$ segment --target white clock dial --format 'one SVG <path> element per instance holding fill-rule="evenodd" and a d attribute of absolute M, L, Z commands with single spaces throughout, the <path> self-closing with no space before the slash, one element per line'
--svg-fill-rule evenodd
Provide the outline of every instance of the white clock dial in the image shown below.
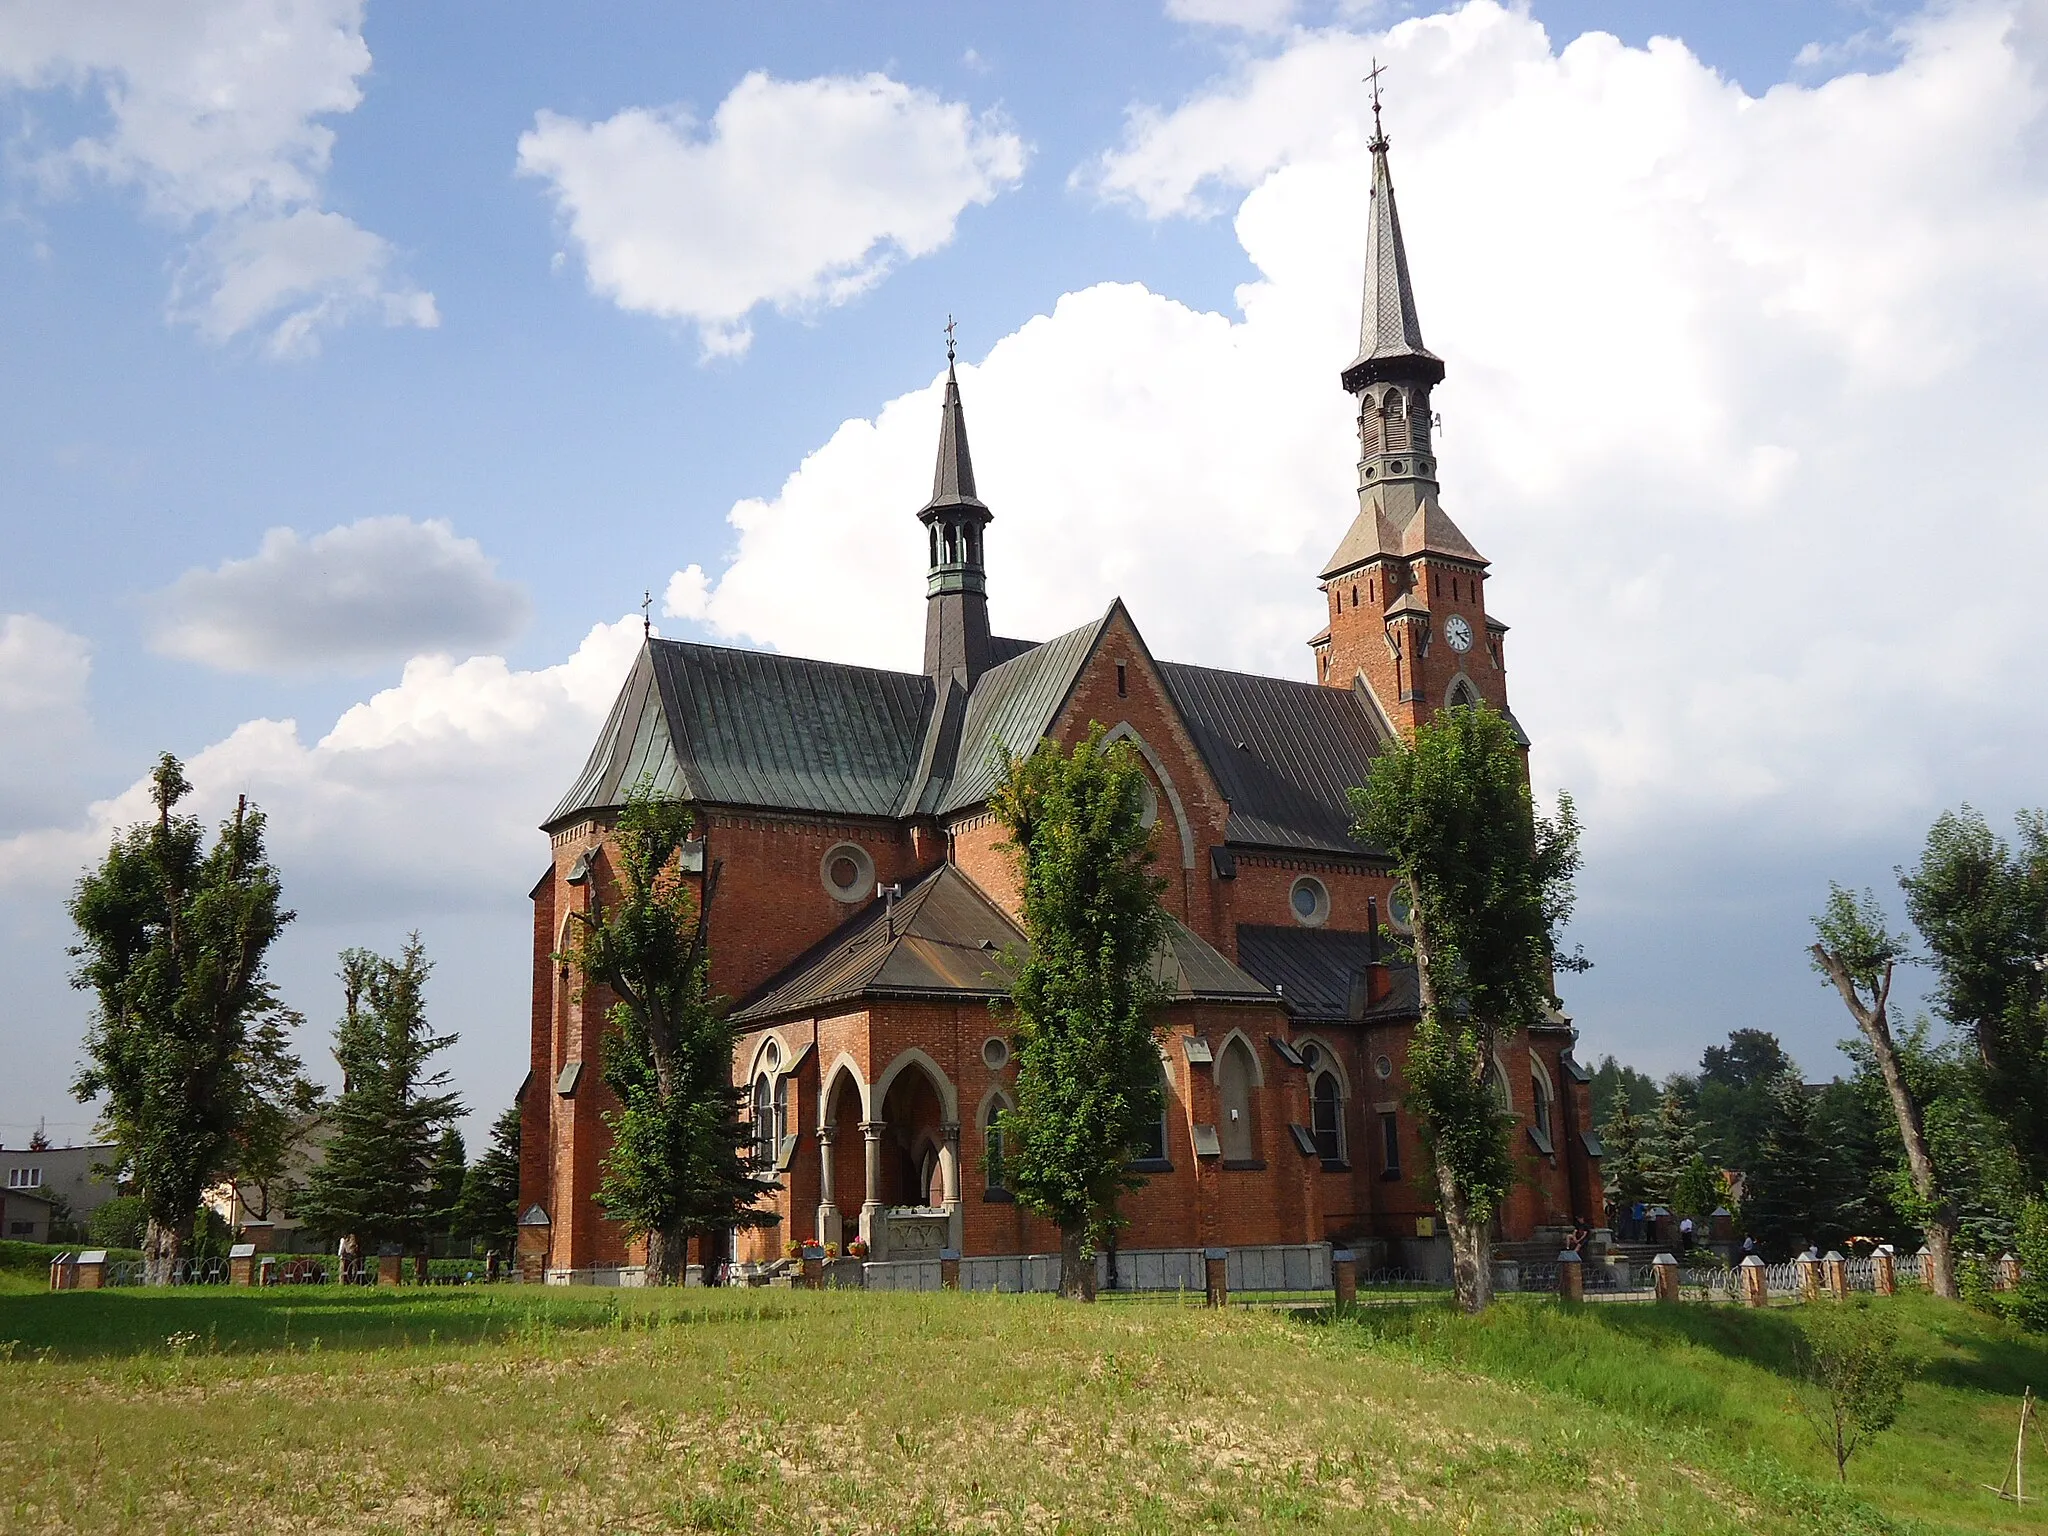
<path fill-rule="evenodd" d="M 1461 615 L 1452 615 L 1447 621 L 1445 627 L 1445 639 L 1454 651 L 1461 653 L 1468 651 L 1473 641 L 1473 633 L 1469 622 Z"/>

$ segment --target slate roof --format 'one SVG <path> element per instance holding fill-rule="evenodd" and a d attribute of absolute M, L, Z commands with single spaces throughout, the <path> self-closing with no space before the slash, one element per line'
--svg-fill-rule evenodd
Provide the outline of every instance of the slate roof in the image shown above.
<path fill-rule="evenodd" d="M 1367 851 L 1351 838 L 1347 789 L 1363 783 L 1373 758 L 1387 745 L 1375 714 L 1350 690 L 1174 663 L 1161 663 L 1161 669 L 1202 754 L 1232 808 L 1227 837 L 1232 844 L 1357 854 Z"/>
<path fill-rule="evenodd" d="M 1024 932 L 954 865 L 947 863 L 906 891 L 891 910 L 876 900 L 766 983 L 732 1018 L 740 1026 L 811 1012 L 863 998 L 986 1000 L 1007 995 L 1010 981 L 1003 957 L 1029 954 Z M 1154 973 L 1176 1001 L 1273 1004 L 1273 993 L 1186 927 L 1174 921 L 1156 959 Z"/>
<path fill-rule="evenodd" d="M 1425 495 L 1403 525 L 1387 513 L 1380 494 L 1374 494 L 1365 504 L 1319 574 L 1326 581 L 1374 559 L 1389 555 L 1405 558 L 1426 554 L 1442 555 L 1484 566 L 1489 564 L 1440 505 L 1434 495 Z"/>
<path fill-rule="evenodd" d="M 1416 972 L 1411 965 L 1390 968 L 1391 993 L 1377 1006 L 1354 1013 L 1354 978 L 1360 978 L 1375 954 L 1371 934 L 1293 927 L 1242 925 L 1236 930 L 1240 967 L 1264 984 L 1280 988 L 1291 1014 L 1303 1021 L 1394 1020 L 1417 1017 L 1420 1009 Z"/>
<path fill-rule="evenodd" d="M 1044 736 L 1071 690 L 1078 672 L 1110 616 L 1107 611 L 1102 617 L 1043 643 L 991 669 L 980 678 L 965 706 L 956 754 L 947 777 L 924 786 L 918 809 L 940 815 L 985 800 L 995 786 L 998 751 L 1027 752 Z"/>
<path fill-rule="evenodd" d="M 1443 363 L 1424 346 L 1387 158 L 1388 142 L 1376 129 L 1371 145 L 1373 170 L 1359 355 L 1344 372 L 1344 388 L 1355 391 L 1364 381 L 1393 376 L 1405 365 L 1405 372 L 1441 379 Z"/>

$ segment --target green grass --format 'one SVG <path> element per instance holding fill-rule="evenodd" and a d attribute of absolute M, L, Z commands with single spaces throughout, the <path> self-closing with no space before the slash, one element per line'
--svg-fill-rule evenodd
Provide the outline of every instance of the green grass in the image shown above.
<path fill-rule="evenodd" d="M 1973 1488 L 2000 1475 L 2021 1383 L 2048 1383 L 2043 1347 L 1972 1313 L 1913 1297 L 1895 1303 L 1924 1366 L 1901 1427 L 1856 1462 L 1843 1492 L 1786 1404 L 1789 1312 L 1507 1303 L 1477 1321 L 1428 1305 L 1317 1322 L 1270 1310 L 1065 1304 L 1051 1298 L 756 1291 L 643 1293 L 514 1287 L 0 1294 L 0 1530 L 709 1531 L 1036 1531 L 1799 1532 L 2036 1530 L 2046 1523 Z"/>

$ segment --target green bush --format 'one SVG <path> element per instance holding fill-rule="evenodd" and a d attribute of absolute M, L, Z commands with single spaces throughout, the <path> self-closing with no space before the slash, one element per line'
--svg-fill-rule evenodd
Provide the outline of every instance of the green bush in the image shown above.
<path fill-rule="evenodd" d="M 115 1196 L 102 1204 L 91 1213 L 86 1224 L 88 1236 L 92 1244 L 100 1247 L 139 1249 L 143 1239 L 146 1217 L 144 1202 L 140 1196 Z"/>

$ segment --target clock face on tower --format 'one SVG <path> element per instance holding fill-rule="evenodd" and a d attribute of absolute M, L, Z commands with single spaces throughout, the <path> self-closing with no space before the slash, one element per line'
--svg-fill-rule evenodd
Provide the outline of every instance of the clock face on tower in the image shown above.
<path fill-rule="evenodd" d="M 1468 651 L 1473 641 L 1473 633 L 1469 622 L 1461 615 L 1453 614 L 1447 621 L 1445 627 L 1445 639 L 1454 651 L 1461 653 Z"/>

